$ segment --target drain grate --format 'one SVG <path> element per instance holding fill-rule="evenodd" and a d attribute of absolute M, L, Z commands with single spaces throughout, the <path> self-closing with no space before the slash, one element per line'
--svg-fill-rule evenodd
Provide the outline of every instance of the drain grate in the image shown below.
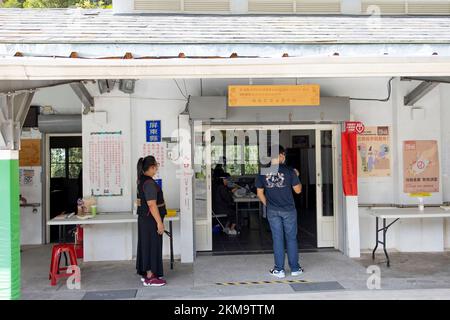
<path fill-rule="evenodd" d="M 131 299 L 136 297 L 137 291 L 136 289 L 132 290 L 123 290 L 103 291 L 87 292 L 82 299 L 83 300 L 105 300 L 126 299 Z"/>
<path fill-rule="evenodd" d="M 334 281 L 331 281 L 327 282 L 309 282 L 301 284 L 292 284 L 290 285 L 294 291 L 327 291 L 340 290 L 344 290 L 345 288 L 338 282 Z"/>

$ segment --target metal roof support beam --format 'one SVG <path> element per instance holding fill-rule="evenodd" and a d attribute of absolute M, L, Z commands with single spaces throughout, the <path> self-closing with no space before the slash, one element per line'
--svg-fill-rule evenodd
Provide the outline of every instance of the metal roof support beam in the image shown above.
<path fill-rule="evenodd" d="M 4 132 L 4 128 L 7 124 L 7 115 L 8 117 L 7 110 L 7 106 L 6 99 L 1 99 L 1 96 L 0 99 L 0 149 L 6 149 L 7 143 L 6 138 Z"/>
<path fill-rule="evenodd" d="M 84 84 L 80 82 L 81 83 L 71 83 L 70 85 L 72 89 L 78 97 L 82 103 L 84 107 L 83 114 L 87 114 L 94 106 L 94 99 L 89 92 Z"/>
<path fill-rule="evenodd" d="M 57 86 L 74 82 L 74 80 L 13 80 L 1 81 L 0 79 L 0 93 L 7 93 L 23 91 L 30 90 L 35 90 L 41 88 L 45 88 Z"/>
<path fill-rule="evenodd" d="M 4 137 L 2 132 L 0 132 L 0 149 L 3 149 L 6 145 L 6 141 Z"/>
<path fill-rule="evenodd" d="M 401 77 L 400 80 L 403 81 L 426 81 L 431 82 L 446 83 L 450 83 L 450 77 Z"/>
<path fill-rule="evenodd" d="M 0 99 L 0 149 L 9 150 L 20 150 L 20 137 L 22 128 L 34 95 L 34 91 L 27 91 L 29 92 L 13 93 L 8 93 L 5 97 L 5 99 Z"/>
<path fill-rule="evenodd" d="M 1 136 L 0 141 L 0 149 L 7 150 L 19 150 L 20 146 L 20 127 L 15 124 L 14 117 L 14 94 L 8 94 L 5 99 L 0 100 L 0 107 L 2 115 L 0 125 L 0 132 Z"/>
<path fill-rule="evenodd" d="M 19 94 L 15 96 L 14 101 L 14 121 L 20 125 L 20 129 L 22 129 L 24 123 L 27 115 L 34 95 L 34 91 L 30 91 L 28 92 L 24 92 Z"/>
<path fill-rule="evenodd" d="M 404 98 L 404 105 L 407 106 L 412 106 L 423 97 L 439 84 L 439 82 L 427 81 L 423 81 L 407 95 Z"/>

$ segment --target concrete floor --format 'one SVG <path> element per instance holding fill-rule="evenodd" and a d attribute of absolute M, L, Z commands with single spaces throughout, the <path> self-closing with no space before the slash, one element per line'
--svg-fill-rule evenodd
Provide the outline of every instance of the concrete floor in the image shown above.
<path fill-rule="evenodd" d="M 65 280 L 61 279 L 55 287 L 50 286 L 48 276 L 51 246 L 29 246 L 22 249 L 22 299 L 82 299 L 87 292 L 134 289 L 138 290 L 135 299 L 355 299 L 450 299 L 450 252 L 438 253 L 391 253 L 391 268 L 387 268 L 382 262 L 384 257 L 380 254 L 375 262 L 381 268 L 381 290 L 368 290 L 366 283 L 369 276 L 366 272 L 366 267 L 373 264 L 370 254 L 365 254 L 359 259 L 350 259 L 335 251 L 307 253 L 301 254 L 301 262 L 306 271 L 304 275 L 294 278 L 289 275 L 286 280 L 299 279 L 314 283 L 336 281 L 345 289 L 333 291 L 315 291 L 297 292 L 288 284 L 257 284 L 230 286 L 216 285 L 221 282 L 239 282 L 277 280 L 268 275 L 268 270 L 273 264 L 273 256 L 269 254 L 253 255 L 208 256 L 200 255 L 194 264 L 184 264 L 176 263 L 174 270 L 170 270 L 167 261 L 164 266 L 168 285 L 160 288 L 143 287 L 135 272 L 134 261 L 81 263 L 81 290 L 68 290 Z"/>

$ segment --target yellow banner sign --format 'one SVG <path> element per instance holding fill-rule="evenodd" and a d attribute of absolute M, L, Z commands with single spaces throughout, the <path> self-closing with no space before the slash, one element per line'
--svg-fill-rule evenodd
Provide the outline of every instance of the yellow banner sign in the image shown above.
<path fill-rule="evenodd" d="M 409 196 L 412 197 L 430 197 L 431 195 L 431 193 L 423 192 L 419 193 L 410 193 Z"/>
<path fill-rule="evenodd" d="M 231 107 L 249 107 L 272 106 L 316 106 L 320 105 L 320 85 L 311 84 L 313 85 L 232 85 L 228 86 L 228 105 Z"/>

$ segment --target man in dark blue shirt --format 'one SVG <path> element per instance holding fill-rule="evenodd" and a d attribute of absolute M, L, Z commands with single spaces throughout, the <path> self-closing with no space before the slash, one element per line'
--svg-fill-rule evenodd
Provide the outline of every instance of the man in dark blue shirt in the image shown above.
<path fill-rule="evenodd" d="M 281 278 L 285 277 L 284 265 L 285 259 L 285 238 L 286 242 L 288 260 L 292 276 L 297 276 L 303 273 L 303 270 L 299 264 L 298 246 L 297 237 L 297 213 L 292 190 L 297 194 L 301 194 L 301 184 L 298 176 L 299 174 L 297 170 L 291 168 L 284 164 L 285 160 L 285 151 L 283 147 L 279 145 L 279 153 L 272 156 L 271 166 L 267 168 L 262 168 L 261 173 L 258 177 L 256 183 L 258 199 L 267 207 L 267 217 L 271 228 L 273 243 L 275 266 L 269 272 L 274 276 Z"/>

